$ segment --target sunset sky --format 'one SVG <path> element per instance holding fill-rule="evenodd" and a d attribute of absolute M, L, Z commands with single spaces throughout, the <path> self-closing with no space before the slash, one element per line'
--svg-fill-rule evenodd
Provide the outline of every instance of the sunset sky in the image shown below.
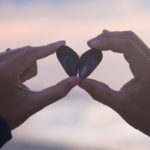
<path fill-rule="evenodd" d="M 13 49 L 27 45 L 36 46 L 46 44 L 60 40 L 66 40 L 67 44 L 75 50 L 80 55 L 84 52 L 89 49 L 86 43 L 90 39 L 101 33 L 103 29 L 107 29 L 111 31 L 116 31 L 132 30 L 145 41 L 146 44 L 150 45 L 150 0 L 0 0 L 0 52 L 5 51 L 5 49 L 9 47 Z M 150 146 L 150 141 L 148 137 L 129 126 L 119 115 L 109 108 L 95 101 L 86 93 L 78 87 L 77 87 L 71 91 L 67 97 L 49 106 L 38 113 L 25 122 L 24 125 L 13 131 L 14 136 L 13 141 L 40 142 L 47 144 L 52 142 L 57 143 L 65 143 L 75 145 L 75 144 L 83 146 L 85 145 L 110 148 L 111 150 L 116 149 L 124 150 L 128 149 L 137 150 L 148 150 Z M 121 54 L 117 54 L 109 51 L 103 53 L 104 55 L 102 62 L 90 76 L 90 77 L 105 83 L 114 89 L 119 90 L 122 85 L 132 78 L 132 76 L 127 63 Z M 44 59 L 38 61 L 39 69 L 38 67 L 39 72 L 37 76 L 26 83 L 32 90 L 41 90 L 58 82 L 67 77 L 67 75 L 59 63 L 55 54 Z"/>

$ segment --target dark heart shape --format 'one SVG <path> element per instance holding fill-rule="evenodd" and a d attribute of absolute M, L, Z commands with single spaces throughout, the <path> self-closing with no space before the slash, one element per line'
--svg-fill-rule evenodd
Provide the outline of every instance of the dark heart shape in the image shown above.
<path fill-rule="evenodd" d="M 101 51 L 96 49 L 91 49 L 87 51 L 79 58 L 78 54 L 72 49 L 70 47 L 66 46 L 63 46 L 57 50 L 56 54 L 58 58 L 59 61 L 68 75 L 71 76 L 77 76 L 79 70 L 79 76 L 83 79 L 90 75 L 90 74 L 97 66 L 101 61 L 103 56 Z"/>

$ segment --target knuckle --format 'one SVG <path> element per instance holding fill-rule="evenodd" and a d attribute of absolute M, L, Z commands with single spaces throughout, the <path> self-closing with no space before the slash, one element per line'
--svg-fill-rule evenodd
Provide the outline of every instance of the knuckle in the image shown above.
<path fill-rule="evenodd" d="M 109 36 L 109 32 L 103 32 L 100 36 L 104 37 L 105 38 Z"/>
<path fill-rule="evenodd" d="M 124 35 L 127 37 L 132 37 L 136 34 L 132 31 L 124 31 Z"/>

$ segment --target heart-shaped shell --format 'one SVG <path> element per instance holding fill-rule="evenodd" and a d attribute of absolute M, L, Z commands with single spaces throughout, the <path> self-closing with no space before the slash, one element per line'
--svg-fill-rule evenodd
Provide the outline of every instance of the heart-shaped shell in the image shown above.
<path fill-rule="evenodd" d="M 83 79 L 87 78 L 90 74 L 97 66 L 101 61 L 103 56 L 101 51 L 96 49 L 91 49 L 86 52 L 79 58 L 78 54 L 69 47 L 67 46 L 63 46 L 57 50 L 56 54 L 59 60 L 59 61 L 68 75 L 71 76 L 77 76 L 77 75 L 79 71 L 79 76 Z"/>
<path fill-rule="evenodd" d="M 78 72 L 79 64 L 79 57 L 75 51 L 69 47 L 67 46 L 63 46 L 57 50 L 56 54 L 58 58 L 59 61 L 68 75 L 71 76 L 77 76 Z"/>
<path fill-rule="evenodd" d="M 103 56 L 101 51 L 96 49 L 91 49 L 89 50 L 83 54 L 80 58 L 79 69 L 79 76 L 83 79 L 87 78 L 87 76 L 89 76 L 98 65 L 101 61 Z"/>

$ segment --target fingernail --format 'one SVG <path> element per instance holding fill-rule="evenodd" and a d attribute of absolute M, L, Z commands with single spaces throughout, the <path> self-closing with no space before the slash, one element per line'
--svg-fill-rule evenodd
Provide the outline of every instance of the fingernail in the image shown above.
<path fill-rule="evenodd" d="M 81 82 L 81 78 L 77 78 L 72 81 L 71 86 L 72 88 L 80 84 Z"/>
<path fill-rule="evenodd" d="M 55 42 L 60 45 L 65 45 L 66 41 L 64 40 L 60 40 L 62 41 Z"/>
<path fill-rule="evenodd" d="M 91 90 L 90 89 L 89 84 L 85 83 L 87 82 L 83 82 L 79 84 L 80 87 L 87 91 Z"/>
<path fill-rule="evenodd" d="M 89 44 L 96 39 L 94 38 L 90 39 L 87 43 Z"/>
<path fill-rule="evenodd" d="M 94 41 L 90 43 L 91 48 L 92 47 L 96 47 L 100 44 L 100 40 L 98 41 Z"/>

